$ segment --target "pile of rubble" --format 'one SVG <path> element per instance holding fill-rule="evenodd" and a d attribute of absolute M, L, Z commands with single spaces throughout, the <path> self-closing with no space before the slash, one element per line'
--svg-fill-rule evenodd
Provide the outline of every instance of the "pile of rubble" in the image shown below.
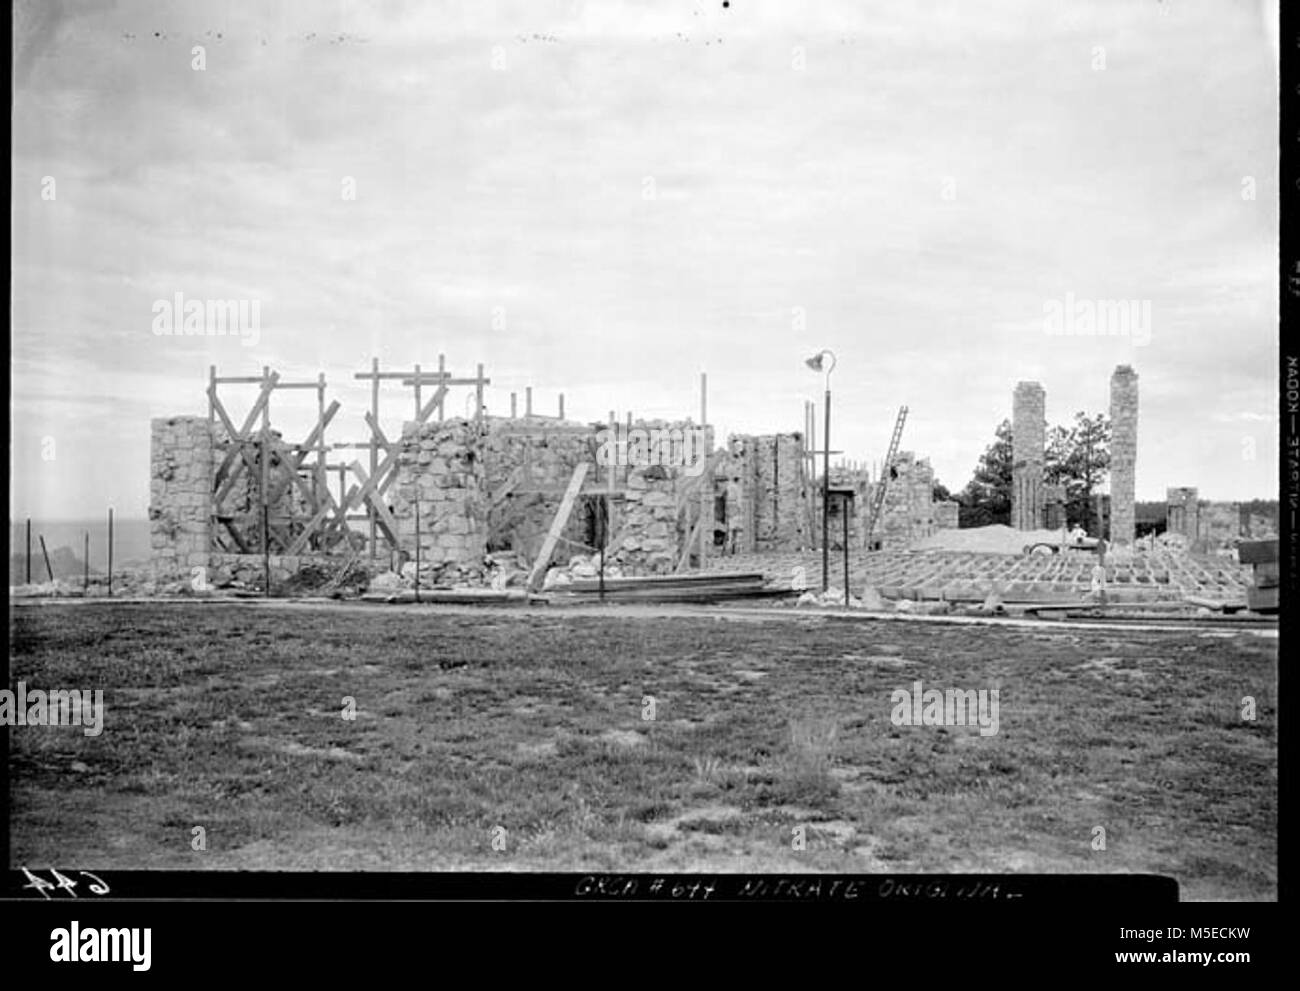
<path fill-rule="evenodd" d="M 574 582 L 600 578 L 601 555 L 597 553 L 589 556 L 577 555 L 571 558 L 565 567 L 556 566 L 549 569 L 543 583 L 543 590 L 561 588 Z M 609 560 L 605 566 L 604 575 L 606 579 L 623 578 L 624 572 L 614 560 Z"/>

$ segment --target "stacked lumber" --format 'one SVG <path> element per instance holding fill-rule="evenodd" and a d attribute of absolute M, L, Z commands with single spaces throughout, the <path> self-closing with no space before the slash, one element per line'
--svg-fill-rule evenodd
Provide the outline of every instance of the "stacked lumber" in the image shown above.
<path fill-rule="evenodd" d="M 710 603 L 743 598 L 782 597 L 794 594 L 787 583 L 784 587 L 770 584 L 762 573 L 711 573 L 683 575 L 607 578 L 604 583 L 604 596 L 607 601 L 691 602 Z M 553 595 L 570 595 L 586 599 L 600 597 L 602 585 L 598 579 L 581 579 L 551 589 Z"/>

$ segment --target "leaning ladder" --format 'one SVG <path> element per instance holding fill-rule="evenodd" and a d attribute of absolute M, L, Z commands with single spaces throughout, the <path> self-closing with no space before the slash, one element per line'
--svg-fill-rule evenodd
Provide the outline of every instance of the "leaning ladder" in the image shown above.
<path fill-rule="evenodd" d="M 890 469 L 897 455 L 902 433 L 908 410 L 908 406 L 902 406 L 899 410 L 886 457 L 881 470 L 880 482 L 870 509 L 864 535 L 863 544 L 864 549 L 870 549 L 870 542 L 874 527 L 879 518 L 884 502 L 890 478 Z"/>

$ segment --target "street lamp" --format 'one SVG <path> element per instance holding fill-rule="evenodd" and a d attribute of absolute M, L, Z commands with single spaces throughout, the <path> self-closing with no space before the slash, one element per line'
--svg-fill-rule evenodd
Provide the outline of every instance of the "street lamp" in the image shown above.
<path fill-rule="evenodd" d="M 823 594 L 829 589 L 829 488 L 830 414 L 831 396 L 829 384 L 830 373 L 834 369 L 836 361 L 834 354 L 828 350 L 823 350 L 806 360 L 806 365 L 811 369 L 818 372 L 825 370 L 826 378 L 824 402 L 825 408 L 825 426 L 823 440 L 824 453 L 822 499 L 822 547 L 823 551 L 822 586 Z M 824 369 L 824 357 L 830 355 L 830 365 Z"/>

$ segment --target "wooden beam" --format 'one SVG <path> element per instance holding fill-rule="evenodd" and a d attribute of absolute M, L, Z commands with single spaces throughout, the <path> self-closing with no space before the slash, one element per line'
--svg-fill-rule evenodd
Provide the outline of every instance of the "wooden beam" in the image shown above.
<path fill-rule="evenodd" d="M 552 554 L 571 513 L 589 466 L 584 460 L 577 465 L 561 503 L 530 574 L 527 587 L 534 592 L 539 587 L 544 576 Z"/>
<path fill-rule="evenodd" d="M 446 382 L 447 376 L 445 365 L 445 355 L 440 353 L 439 358 L 438 374 L 440 382 Z M 444 418 L 444 412 L 443 405 L 440 401 L 438 408 L 438 419 L 440 423 Z"/>
<path fill-rule="evenodd" d="M 441 411 L 444 399 L 448 390 L 446 385 L 440 385 L 428 402 L 417 412 L 417 422 L 422 424 L 426 422 L 435 409 Z"/>
<path fill-rule="evenodd" d="M 678 573 L 684 570 L 688 562 L 694 545 L 702 528 L 704 519 L 702 515 L 696 522 L 694 527 L 690 531 L 687 538 L 684 542 L 681 554 L 674 570 Z"/>
<path fill-rule="evenodd" d="M 394 450 L 394 444 L 389 441 L 377 420 L 368 410 L 364 415 L 364 420 L 371 429 L 372 437 L 370 441 L 361 445 L 334 445 L 338 447 L 362 447 L 373 449 L 376 444 L 388 454 Z"/>
<path fill-rule="evenodd" d="M 397 547 L 397 527 L 395 521 L 382 501 L 376 497 L 375 490 L 381 480 L 378 475 L 368 477 L 359 462 L 353 461 L 349 467 L 362 484 L 354 500 L 365 500 L 374 508 L 377 519 L 389 533 L 385 534 L 393 544 Z M 392 452 L 381 467 L 381 473 L 388 464 L 396 459 L 396 452 Z"/>
<path fill-rule="evenodd" d="M 302 445 L 296 446 L 296 455 L 293 447 L 282 442 L 273 441 L 272 446 L 281 454 L 282 468 L 287 467 L 295 478 L 310 450 L 324 450 L 316 447 L 326 428 L 340 408 L 340 402 L 335 399 L 326 410 Z M 281 497 L 290 484 L 290 480 L 282 478 L 271 491 L 270 500 L 273 504 Z M 318 503 L 314 497 L 309 497 L 310 502 L 314 507 Z"/>
<path fill-rule="evenodd" d="M 232 440 L 237 442 L 226 455 L 216 474 L 217 481 L 222 478 L 237 456 L 244 453 L 243 444 L 249 440 L 249 432 L 268 403 L 275 386 L 279 379 L 278 373 L 272 371 L 267 378 L 262 379 L 262 388 L 257 399 L 248 414 L 241 428 L 233 433 Z M 213 396 L 214 404 L 218 412 L 224 414 L 224 408 L 215 395 L 215 388 L 213 388 Z M 233 487 L 233 479 L 227 479 L 227 485 L 218 501 Z M 227 425 L 230 421 L 223 415 L 223 420 Z"/>
<path fill-rule="evenodd" d="M 379 388 L 380 380 L 379 361 L 377 357 L 372 357 L 372 366 L 371 412 L 372 431 L 379 420 Z M 368 528 L 368 539 L 369 555 L 372 561 L 376 558 L 376 528 L 375 521 L 371 517 Z M 372 441 L 370 449 L 370 467 L 372 476 L 377 473 L 378 461 L 378 449 Z M 365 378 L 364 374 L 358 374 L 353 378 Z"/>

